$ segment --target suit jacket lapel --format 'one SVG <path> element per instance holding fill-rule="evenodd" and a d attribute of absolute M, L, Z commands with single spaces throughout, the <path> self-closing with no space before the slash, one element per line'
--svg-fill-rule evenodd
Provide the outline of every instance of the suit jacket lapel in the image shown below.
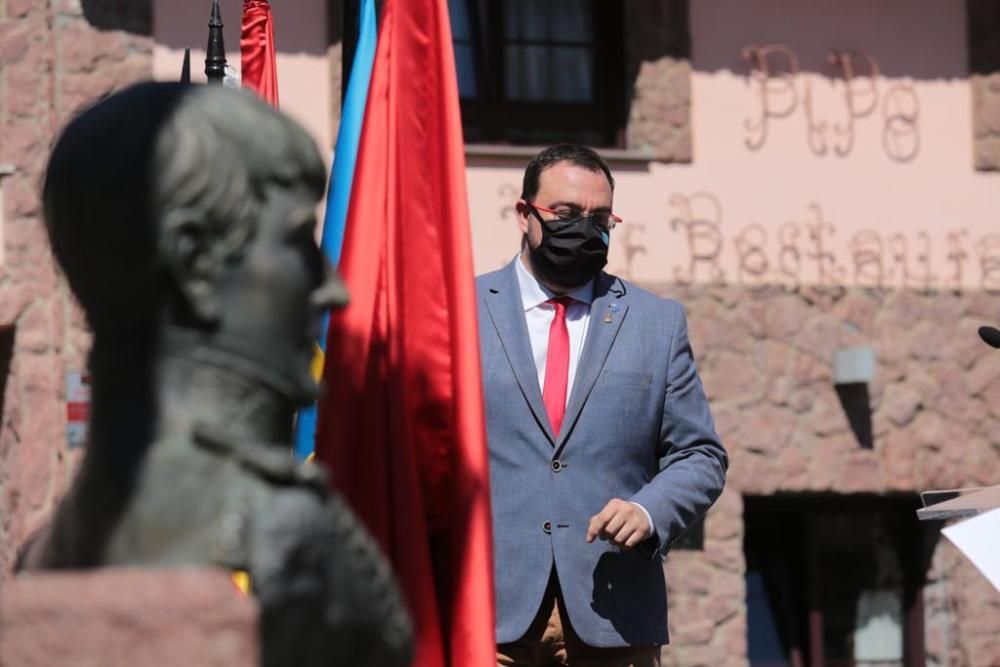
<path fill-rule="evenodd" d="M 531 349 L 529 336 L 515 266 L 512 261 L 503 271 L 498 282 L 494 286 L 487 289 L 483 296 L 489 313 L 515 377 L 528 404 L 537 421 L 550 442 L 554 442 L 551 426 L 542 400 L 542 396 L 537 377 L 537 371 Z"/>
<path fill-rule="evenodd" d="M 625 294 L 624 286 L 615 278 L 605 273 L 600 273 L 595 286 L 595 298 L 591 306 L 587 335 L 581 355 L 559 437 L 556 441 L 556 447 L 561 448 L 579 416 L 583 406 L 602 370 L 607 356 L 625 317 L 628 307 L 623 298 Z"/>

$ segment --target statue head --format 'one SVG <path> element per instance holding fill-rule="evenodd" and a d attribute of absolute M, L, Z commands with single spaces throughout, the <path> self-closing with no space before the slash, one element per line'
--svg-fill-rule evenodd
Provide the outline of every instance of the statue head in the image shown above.
<path fill-rule="evenodd" d="M 325 168 L 312 140 L 297 124 L 245 91 L 170 83 L 142 83 L 96 103 L 70 122 L 52 151 L 44 186 L 45 216 L 54 253 L 93 330 L 96 344 L 102 340 L 154 335 L 162 330 L 180 332 L 199 345 L 225 353 L 236 365 L 296 403 L 312 397 L 316 390 L 309 369 L 324 308 L 346 303 L 346 291 L 322 257 L 314 239 L 316 207 L 325 190 Z"/>

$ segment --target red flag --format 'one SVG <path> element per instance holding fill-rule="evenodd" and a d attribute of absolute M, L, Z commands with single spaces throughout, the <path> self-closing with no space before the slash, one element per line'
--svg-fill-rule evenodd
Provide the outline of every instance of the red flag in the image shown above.
<path fill-rule="evenodd" d="M 277 69 L 276 67 L 272 17 L 269 0 L 244 0 L 241 29 L 241 86 L 253 90 L 274 107 L 278 107 Z"/>
<path fill-rule="evenodd" d="M 495 664 L 492 549 L 486 444 L 463 145 L 455 68 L 446 0 L 385 0 L 339 269 L 351 292 L 350 305 L 331 316 L 324 374 L 327 392 L 320 404 L 315 454 L 332 469 L 334 482 L 383 547 L 393 564 L 417 625 L 416 667 L 465 667 Z"/>

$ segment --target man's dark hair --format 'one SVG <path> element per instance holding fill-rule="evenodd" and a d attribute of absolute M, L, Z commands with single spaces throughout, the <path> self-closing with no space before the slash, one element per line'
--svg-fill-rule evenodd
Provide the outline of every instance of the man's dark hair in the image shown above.
<path fill-rule="evenodd" d="M 568 143 L 560 143 L 547 148 L 538 153 L 528 164 L 524 173 L 521 197 L 525 202 L 532 202 L 538 193 L 540 176 L 544 170 L 558 163 L 567 162 L 594 172 L 604 172 L 613 191 L 614 187 L 614 181 L 609 168 L 603 158 L 591 149 L 581 145 Z"/>

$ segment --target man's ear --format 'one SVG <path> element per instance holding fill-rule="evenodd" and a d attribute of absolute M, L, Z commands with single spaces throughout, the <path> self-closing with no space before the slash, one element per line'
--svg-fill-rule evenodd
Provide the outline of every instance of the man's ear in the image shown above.
<path fill-rule="evenodd" d="M 529 218 L 532 214 L 528 205 L 523 199 L 516 201 L 515 209 L 520 229 L 523 235 L 527 235 L 529 226 Z"/>
<path fill-rule="evenodd" d="M 216 245 L 211 240 L 202 220 L 204 214 L 190 209 L 181 208 L 166 213 L 162 221 L 161 254 L 173 283 L 179 292 L 187 311 L 202 324 L 213 325 L 220 318 L 220 298 L 218 290 L 218 276 L 221 266 L 212 252 Z"/>

